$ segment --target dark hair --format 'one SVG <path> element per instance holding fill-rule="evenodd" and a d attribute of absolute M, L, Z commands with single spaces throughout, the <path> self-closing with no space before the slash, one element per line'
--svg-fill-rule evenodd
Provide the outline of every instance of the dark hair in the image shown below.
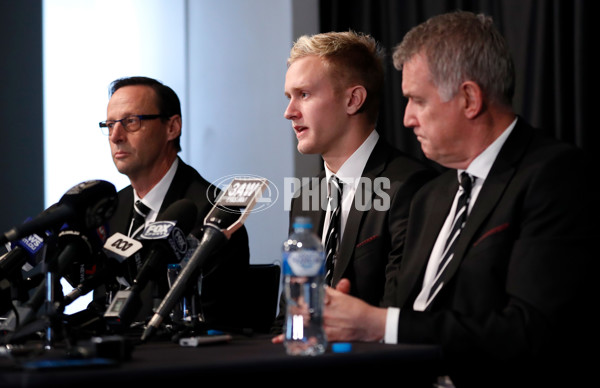
<path fill-rule="evenodd" d="M 138 76 L 126 77 L 115 80 L 110 84 L 109 91 L 109 98 L 119 89 L 126 86 L 130 86 L 141 85 L 150 87 L 155 91 L 156 97 L 156 104 L 159 110 L 159 114 L 169 118 L 175 115 L 181 116 L 181 108 L 180 101 L 176 93 L 169 87 L 157 80 L 148 77 Z M 181 151 L 180 136 L 173 140 L 173 144 L 177 152 Z M 168 120 L 164 118 L 161 120 L 165 121 Z"/>

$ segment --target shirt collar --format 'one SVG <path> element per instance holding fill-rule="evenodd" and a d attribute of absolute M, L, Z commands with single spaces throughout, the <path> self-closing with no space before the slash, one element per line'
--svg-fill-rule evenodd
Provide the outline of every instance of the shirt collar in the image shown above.
<path fill-rule="evenodd" d="M 175 159 L 168 171 L 158 183 L 158 184 L 153 187 L 147 195 L 143 198 L 142 202 L 151 209 L 148 219 L 153 218 L 153 215 L 156 215 L 160 209 L 163 201 L 174 177 L 176 170 L 177 170 L 179 158 L 175 158 Z M 134 189 L 134 202 L 140 199 Z"/>
<path fill-rule="evenodd" d="M 516 117 L 515 119 L 499 137 L 479 155 L 473 160 L 466 170 L 471 175 L 483 181 L 486 179 L 493 164 L 506 140 L 516 125 L 517 119 Z M 464 170 L 457 170 L 458 178 L 460 182 L 460 175 Z"/>
<path fill-rule="evenodd" d="M 352 184 L 357 185 L 360 177 L 361 177 L 365 166 L 379 138 L 379 133 L 374 129 L 357 150 L 349 157 L 335 174 L 343 184 Z M 330 171 L 324 162 L 326 178 L 328 182 L 334 173 Z"/>

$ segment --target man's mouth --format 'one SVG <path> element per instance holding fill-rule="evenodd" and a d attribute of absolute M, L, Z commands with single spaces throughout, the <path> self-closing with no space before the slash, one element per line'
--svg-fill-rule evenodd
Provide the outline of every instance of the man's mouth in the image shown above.
<path fill-rule="evenodd" d="M 296 135 L 300 135 L 303 132 L 308 129 L 307 127 L 298 125 L 294 125 L 293 127 L 296 134 Z"/>
<path fill-rule="evenodd" d="M 117 159 L 123 158 L 127 156 L 129 153 L 125 151 L 116 151 L 114 154 L 114 158 Z"/>

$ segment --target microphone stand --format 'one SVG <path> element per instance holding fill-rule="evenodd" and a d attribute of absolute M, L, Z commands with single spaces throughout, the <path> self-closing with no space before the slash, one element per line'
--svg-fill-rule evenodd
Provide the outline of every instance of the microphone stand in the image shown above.
<path fill-rule="evenodd" d="M 57 310 L 55 305 L 56 299 L 56 288 L 59 284 L 59 278 L 56 272 L 57 268 L 57 264 L 50 261 L 47 254 L 47 250 L 48 244 L 43 247 L 44 250 L 42 254 L 43 269 L 45 274 L 45 280 L 43 285 L 45 297 L 37 313 L 44 324 L 44 349 L 49 350 L 53 348 L 55 339 L 53 324 L 60 324 L 62 315 L 62 311 Z M 52 244 L 55 249 L 57 246 L 57 233 L 52 233 Z"/>

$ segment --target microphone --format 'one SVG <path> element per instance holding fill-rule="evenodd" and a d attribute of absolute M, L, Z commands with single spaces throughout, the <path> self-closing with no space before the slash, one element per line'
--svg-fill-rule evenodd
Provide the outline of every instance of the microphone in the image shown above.
<path fill-rule="evenodd" d="M 52 206 L 36 218 L 26 223 L 21 227 L 15 228 L 4 236 L 27 236 L 33 231 L 47 228 L 60 222 L 71 220 L 83 230 L 87 230 L 100 226 L 113 214 L 117 200 L 115 188 L 112 184 L 104 181 L 89 181 L 78 185 L 68 191 L 63 197 L 60 202 Z M 46 279 L 40 284 L 26 303 L 16 307 L 5 321 L 0 324 L 0 329 L 10 330 L 23 325 L 33 320 L 44 303 L 54 292 L 57 281 L 75 261 L 86 262 L 94 253 L 94 249 L 90 243 L 88 237 L 77 229 L 64 228 L 56 234 L 50 233 L 47 237 L 48 241 L 45 246 L 44 259 L 39 263 L 46 273 Z M 76 216 L 71 213 L 75 208 L 77 212 Z M 114 191 L 115 197 L 109 197 Z M 50 310 L 46 315 L 54 314 Z M 56 308 L 47 304 L 48 308 Z M 61 214 L 60 218 L 55 214 Z"/>
<path fill-rule="evenodd" d="M 35 233 L 40 233 L 53 228 L 57 228 L 67 223 L 82 230 L 98 227 L 114 213 L 118 201 L 115 186 L 107 181 L 97 180 L 91 180 L 80 183 L 68 190 L 58 202 L 47 209 L 36 217 L 20 226 L 14 227 L 0 236 L 0 245 L 15 241 Z"/>
<path fill-rule="evenodd" d="M 85 263 L 90 261 L 95 251 L 87 235 L 76 229 L 67 228 L 62 230 L 58 233 L 56 247 L 51 257 L 45 260 L 48 271 L 53 273 L 60 277 L 66 274 L 67 270 L 75 263 Z"/>
<path fill-rule="evenodd" d="M 22 267 L 27 263 L 33 266 L 35 265 L 35 257 L 41 250 L 44 244 L 43 238 L 36 234 L 31 235 L 23 238 L 11 244 L 11 250 L 6 253 L 0 260 L 0 288 L 6 288 L 5 279 L 12 280 L 16 275 L 16 271 L 20 272 Z"/>
<path fill-rule="evenodd" d="M 61 311 L 79 297 L 88 293 L 101 284 L 105 277 L 104 273 L 109 271 L 103 265 L 108 262 L 106 253 L 101 249 L 108 239 L 106 238 L 107 234 L 107 225 L 102 225 L 89 233 L 85 236 L 83 236 L 90 245 L 90 250 L 89 255 L 84 255 L 82 260 L 74 260 L 71 265 L 65 273 L 61 273 L 65 279 L 73 289 L 67 294 L 63 296 L 58 308 Z M 77 232 L 71 232 L 71 234 L 77 234 Z M 66 267 L 66 262 L 62 267 Z"/>
<path fill-rule="evenodd" d="M 86 294 L 106 282 L 109 277 L 116 276 L 119 271 L 119 266 L 129 258 L 142 249 L 142 243 L 121 233 L 117 232 L 107 239 L 104 244 L 102 256 L 105 259 L 98 262 L 100 268 L 96 268 L 89 278 L 88 277 L 71 290 L 68 294 L 64 296 L 63 303 L 65 307 L 81 296 Z"/>
<path fill-rule="evenodd" d="M 186 237 L 191 231 L 196 221 L 197 209 L 196 205 L 190 199 L 181 199 L 174 203 L 160 216 L 160 220 L 150 223 L 139 237 L 144 246 L 143 254 L 146 258 L 131 286 L 127 289 L 118 291 L 104 315 L 107 324 L 117 329 L 128 327 L 140 311 L 143 305 L 141 293 L 151 279 L 156 279 L 162 275 L 166 276 L 166 264 L 180 262 L 187 252 L 188 246 Z"/>
<path fill-rule="evenodd" d="M 105 283 L 106 279 L 115 271 L 110 265 L 111 260 L 105 257 L 106 265 L 101 268 L 96 270 L 91 276 L 85 279 L 71 290 L 69 293 L 64 296 L 62 304 L 63 308 L 67 306 L 80 297 L 92 291 L 99 286 Z"/>
<path fill-rule="evenodd" d="M 141 340 L 145 341 L 154 334 L 163 320 L 171 311 L 177 302 L 182 298 L 185 291 L 188 287 L 193 274 L 204 265 L 212 252 L 223 243 L 230 239 L 232 234 L 241 227 L 260 196 L 267 187 L 267 180 L 259 178 L 234 178 L 226 190 L 222 191 L 213 207 L 204 220 L 205 229 L 197 248 L 187 262 L 182 264 L 182 269 L 174 283 L 151 319 L 142 335 Z"/>
<path fill-rule="evenodd" d="M 25 284 L 22 273 L 23 267 L 27 264 L 31 266 L 35 265 L 37 255 L 42 249 L 44 243 L 42 238 L 36 234 L 34 234 L 11 244 L 12 248 L 0 258 L 0 315 L 4 315 L 13 307 L 12 302 L 14 298 L 13 293 L 13 288 L 17 288 L 17 294 L 22 295 Z"/>
<path fill-rule="evenodd" d="M 87 293 L 93 290 L 97 287 L 105 283 L 109 276 L 115 276 L 118 271 L 118 266 L 141 249 L 142 249 L 142 243 L 130 237 L 126 236 L 122 233 L 117 232 L 108 238 L 104 244 L 104 248 L 97 266 L 91 276 L 85 279 L 71 290 L 63 299 L 64 306 L 71 304 L 74 300 Z"/>
<path fill-rule="evenodd" d="M 76 260 L 62 275 L 71 287 L 75 287 L 83 282 L 96 272 L 98 265 L 106 261 L 106 256 L 102 249 L 103 246 L 107 239 L 108 225 L 103 225 L 95 229 L 88 231 L 85 235 L 91 247 L 91 255 L 84 257 L 84 260 Z"/>
<path fill-rule="evenodd" d="M 49 236 L 49 240 L 53 240 L 50 255 L 43 260 L 40 264 L 48 270 L 43 271 L 51 275 L 42 281 L 37 287 L 27 302 L 20 306 L 16 307 L 16 311 L 12 311 L 0 328 L 8 330 L 22 326 L 27 324 L 36 318 L 45 302 L 49 302 L 48 297 L 49 293 L 54 294 L 53 290 L 59 285 L 55 282 L 76 262 L 81 263 L 87 263 L 96 251 L 85 234 L 77 230 L 65 228 L 56 235 Z M 43 312 L 46 315 L 52 315 L 55 311 L 49 310 L 62 306 L 59 304 L 53 306 L 47 305 Z M 46 245 L 47 252 L 50 246 Z"/>

